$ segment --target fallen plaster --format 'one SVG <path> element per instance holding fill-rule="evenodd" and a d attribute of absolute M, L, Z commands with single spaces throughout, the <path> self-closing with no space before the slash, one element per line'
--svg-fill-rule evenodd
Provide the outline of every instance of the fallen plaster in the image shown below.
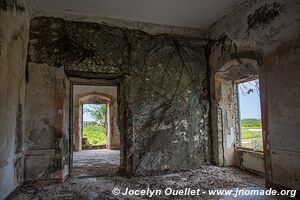
<path fill-rule="evenodd" d="M 44 185 L 40 183 L 26 184 L 13 197 L 14 200 L 41 199 L 45 198 L 56 199 L 69 199 L 67 198 L 77 199 L 150 199 L 146 196 L 123 196 L 121 195 L 115 196 L 111 193 L 113 188 L 118 188 L 124 193 L 125 188 L 136 189 L 161 189 L 163 190 L 167 188 L 179 189 L 183 189 L 187 187 L 193 189 L 199 189 L 206 192 L 210 189 L 226 189 L 255 187 L 251 189 L 264 189 L 264 180 L 261 176 L 257 176 L 234 168 L 224 168 L 212 166 L 206 166 L 199 169 L 182 172 L 167 173 L 162 175 L 138 176 L 130 178 L 119 176 L 105 176 L 94 178 L 76 178 L 70 179 L 64 183 L 60 184 L 48 184 Z M 202 193 L 198 196 L 191 197 L 188 199 L 220 199 L 220 196 L 211 196 Z M 187 199 L 187 196 L 175 196 L 171 197 L 162 195 L 163 196 L 154 196 L 153 199 L 168 199 L 172 198 L 181 199 Z"/>

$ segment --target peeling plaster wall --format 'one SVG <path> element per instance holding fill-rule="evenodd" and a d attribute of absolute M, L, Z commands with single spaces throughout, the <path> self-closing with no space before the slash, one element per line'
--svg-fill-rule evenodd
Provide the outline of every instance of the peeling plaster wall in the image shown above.
<path fill-rule="evenodd" d="M 241 56 L 245 56 L 242 54 L 236 54 L 237 58 L 222 57 L 219 46 L 213 47 L 210 55 L 211 79 L 211 88 L 212 110 L 212 133 L 214 161 L 217 165 L 224 166 L 235 166 L 239 165 L 236 161 L 238 160 L 236 156 L 236 149 L 240 144 L 240 131 L 239 118 L 238 101 L 237 88 L 236 84 L 240 82 L 254 78 L 258 76 L 258 64 L 256 60 L 251 59 L 239 58 Z M 229 48 L 224 54 L 231 53 Z M 244 54 L 249 57 L 252 54 Z M 229 61 L 226 63 L 223 61 Z"/>
<path fill-rule="evenodd" d="M 204 44 L 202 39 L 183 37 L 172 35 L 150 35 L 145 32 L 90 23 L 71 22 L 60 19 L 42 17 L 33 19 L 31 23 L 30 50 L 29 58 L 31 62 L 40 63 L 46 63 L 50 66 L 63 66 L 67 75 L 85 78 L 108 78 L 121 77 L 122 81 L 121 86 L 125 92 L 119 97 L 125 99 L 124 112 L 125 118 L 121 120 L 121 124 L 124 128 L 123 142 L 127 151 L 123 154 L 125 162 L 124 171 L 138 173 L 145 173 L 149 171 L 176 170 L 199 167 L 209 161 L 209 130 L 208 126 L 209 112 L 209 95 L 207 87 L 207 69 Z"/>
<path fill-rule="evenodd" d="M 299 137 L 300 130 L 299 126 L 300 122 L 300 77 L 300 37 L 299 39 L 294 47 L 290 47 L 290 44 L 283 45 L 276 49 L 274 53 L 265 58 L 264 69 L 265 90 L 267 99 L 268 109 L 268 138 L 269 144 L 265 147 L 270 151 L 271 167 L 271 173 L 272 182 L 279 185 L 283 185 L 290 188 L 294 188 L 300 191 L 300 135 Z"/>
<path fill-rule="evenodd" d="M 25 73 L 27 49 L 29 33 L 29 11 L 24 1 L 20 0 L 19 1 L 1 0 L 0 3 L 0 83 L 1 87 L 0 92 L 0 138 L 0 199 L 4 199 L 9 194 L 24 181 L 24 155 L 23 146 L 24 124 L 25 92 Z"/>
<path fill-rule="evenodd" d="M 218 134 L 223 135 L 222 140 L 220 145 L 224 154 L 223 158 L 221 158 L 222 162 L 223 163 L 219 165 L 228 166 L 233 166 L 236 164 L 235 155 L 235 151 L 237 139 L 236 134 L 238 130 L 238 127 L 236 123 L 237 117 L 237 109 L 238 107 L 236 99 L 236 89 L 233 81 L 227 81 L 222 79 L 218 79 L 217 81 L 219 93 L 217 93 L 218 104 L 217 111 L 220 117 L 218 124 Z"/>
<path fill-rule="evenodd" d="M 285 0 L 257 1 L 249 0 L 238 5 L 227 15 L 213 25 L 208 30 L 212 38 L 223 40 L 215 46 L 213 51 L 218 51 L 211 58 L 213 70 L 232 60 L 234 54 L 252 51 L 262 55 L 262 59 L 258 59 L 261 63 L 259 70 L 262 110 L 265 164 L 266 164 L 266 179 L 267 185 L 272 186 L 279 185 L 297 189 L 299 190 L 299 173 L 300 169 L 299 156 L 299 98 L 300 89 L 299 86 L 299 50 L 300 44 L 299 40 L 300 24 L 300 2 L 296 0 Z M 214 159 L 218 163 L 218 146 L 215 144 L 214 149 L 215 152 Z M 260 57 L 253 54 L 243 54 L 247 57 Z M 213 137 L 218 141 L 218 137 L 215 131 Z"/>
<path fill-rule="evenodd" d="M 68 143 L 69 139 L 68 131 L 69 119 L 69 92 L 68 94 L 69 83 L 65 76 L 63 69 L 50 67 L 45 64 L 28 63 L 28 80 L 26 84 L 26 115 L 25 142 L 26 148 L 25 171 L 25 181 L 41 179 L 55 179 L 59 181 L 63 181 L 68 173 L 68 166 L 69 159 L 68 155 L 69 151 Z"/>
<path fill-rule="evenodd" d="M 238 163 L 237 161 L 238 166 L 244 169 L 252 171 L 256 173 L 258 173 L 262 174 L 265 172 L 264 161 L 264 157 L 263 152 L 257 152 L 250 150 L 242 149 L 238 149 L 237 152 L 237 157 Z"/>
<path fill-rule="evenodd" d="M 300 2 L 297 0 L 264 0 L 260 1 L 248 0 L 239 4 L 228 14 L 211 26 L 207 31 L 212 39 L 218 39 L 226 34 L 235 44 L 238 50 L 247 49 L 254 49 L 263 51 L 265 55 L 269 54 L 283 42 L 292 41 L 298 37 L 299 27 L 299 15 Z"/>
<path fill-rule="evenodd" d="M 120 134 L 118 126 L 118 92 L 116 86 L 98 86 L 78 85 L 74 85 L 73 90 L 73 108 L 74 106 L 73 113 L 73 138 L 75 150 L 81 150 L 81 141 L 80 132 L 81 130 L 79 116 L 81 113 L 79 114 L 82 104 L 79 101 L 81 97 L 85 97 L 88 95 L 104 95 L 110 98 L 110 104 L 108 108 L 110 113 L 110 119 L 108 119 L 108 126 L 110 126 L 107 131 L 109 141 L 108 139 L 106 146 L 108 149 L 120 148 Z"/>

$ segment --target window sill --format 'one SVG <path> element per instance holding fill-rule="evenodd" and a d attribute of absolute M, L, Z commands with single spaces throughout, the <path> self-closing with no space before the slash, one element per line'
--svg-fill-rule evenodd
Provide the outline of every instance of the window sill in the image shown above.
<path fill-rule="evenodd" d="M 239 151 L 245 151 L 255 153 L 259 153 L 263 154 L 263 151 L 259 150 L 255 150 L 251 148 L 243 147 L 239 145 L 237 145 L 236 149 Z"/>

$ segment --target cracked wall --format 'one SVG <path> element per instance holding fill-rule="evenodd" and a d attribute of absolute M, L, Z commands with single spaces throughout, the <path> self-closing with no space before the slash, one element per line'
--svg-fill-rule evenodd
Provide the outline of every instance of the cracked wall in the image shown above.
<path fill-rule="evenodd" d="M 86 78 L 112 78 L 121 77 L 122 81 L 123 95 L 119 97 L 125 99 L 124 111 L 125 115 L 118 125 L 124 127 L 124 133 L 122 142 L 126 147 L 126 172 L 145 173 L 150 171 L 173 170 L 196 168 L 207 163 L 209 159 L 209 130 L 208 126 L 209 116 L 209 94 L 207 84 L 207 67 L 205 53 L 204 40 L 196 38 L 182 37 L 174 35 L 150 35 L 145 32 L 90 23 L 71 22 L 56 18 L 39 17 L 32 20 L 31 25 L 29 61 L 35 63 L 46 63 L 50 66 L 55 67 L 63 66 L 67 76 Z"/>
<path fill-rule="evenodd" d="M 266 181 L 267 185 L 272 187 L 283 186 L 298 189 L 300 188 L 299 181 L 300 158 L 299 143 L 299 116 L 299 95 L 300 91 L 299 82 L 299 49 L 300 45 L 299 40 L 299 36 L 300 2 L 295 0 L 284 0 L 258 1 L 248 0 L 236 6 L 229 14 L 225 16 L 209 28 L 210 37 L 221 42 L 213 48 L 210 58 L 210 66 L 212 70 L 211 77 L 213 78 L 217 70 L 227 63 L 234 60 L 239 60 L 233 55 L 241 54 L 241 58 L 248 58 L 257 60 L 259 65 L 259 71 L 263 132 Z M 214 144 L 214 159 L 217 164 L 220 151 L 217 144 Z M 219 141 L 220 138 L 216 130 L 213 130 L 213 141 Z M 223 38 L 227 38 L 227 43 Z"/>
<path fill-rule="evenodd" d="M 25 2 L 21 0 L 15 1 L 1 0 L 0 4 L 0 83 L 1 87 L 0 92 L 0 136 L 1 134 L 0 147 L 0 199 L 3 199 L 18 186 L 24 181 L 24 151 L 23 147 L 24 125 L 25 93 L 25 72 L 27 49 L 29 33 L 29 23 L 30 19 L 29 15 L 29 11 Z"/>

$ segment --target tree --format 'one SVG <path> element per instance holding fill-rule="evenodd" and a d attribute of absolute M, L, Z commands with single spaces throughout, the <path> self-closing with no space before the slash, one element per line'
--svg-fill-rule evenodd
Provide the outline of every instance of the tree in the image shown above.
<path fill-rule="evenodd" d="M 99 123 L 104 126 L 106 125 L 107 106 L 106 104 L 88 104 L 84 107 L 83 112 L 91 113 L 89 114 Z"/>
<path fill-rule="evenodd" d="M 256 80 L 244 82 L 237 85 L 239 85 L 239 89 L 240 89 L 243 95 L 250 94 L 256 91 L 257 95 L 260 96 L 259 89 L 259 81 L 257 78 Z"/>

